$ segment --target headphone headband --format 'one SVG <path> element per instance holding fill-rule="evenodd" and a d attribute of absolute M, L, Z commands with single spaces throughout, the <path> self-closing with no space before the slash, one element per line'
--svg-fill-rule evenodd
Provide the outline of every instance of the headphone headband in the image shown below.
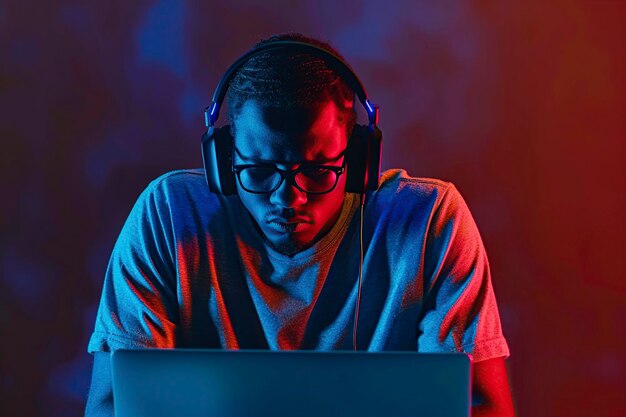
<path fill-rule="evenodd" d="M 213 95 L 212 104 L 205 109 L 205 123 L 207 128 L 213 127 L 218 118 L 221 107 L 230 83 L 238 71 L 247 61 L 253 57 L 269 50 L 282 49 L 288 49 L 301 50 L 316 56 L 325 60 L 330 67 L 343 79 L 354 92 L 365 109 L 368 116 L 368 125 L 373 126 L 378 125 L 379 107 L 371 103 L 362 84 L 350 66 L 342 59 L 336 55 L 318 46 L 303 42 L 297 41 L 271 41 L 250 50 L 235 61 L 227 70 L 219 82 Z"/>

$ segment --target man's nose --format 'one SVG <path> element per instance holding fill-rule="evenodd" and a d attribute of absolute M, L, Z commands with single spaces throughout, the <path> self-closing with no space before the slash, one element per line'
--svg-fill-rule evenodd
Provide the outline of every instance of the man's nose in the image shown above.
<path fill-rule="evenodd" d="M 271 193 L 270 198 L 270 203 L 281 208 L 293 208 L 298 207 L 306 203 L 307 199 L 306 193 L 298 189 L 293 182 L 293 178 L 286 177 L 281 184 L 278 189 Z"/>

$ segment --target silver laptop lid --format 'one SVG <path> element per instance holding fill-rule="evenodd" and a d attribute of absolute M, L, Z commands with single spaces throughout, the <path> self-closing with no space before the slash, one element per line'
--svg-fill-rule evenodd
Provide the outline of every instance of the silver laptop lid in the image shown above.
<path fill-rule="evenodd" d="M 470 358 L 464 354 L 421 354 L 409 352 L 392 352 L 376 353 L 341 351 L 324 352 L 302 351 L 286 351 L 166 350 L 117 350 L 112 357 L 114 404 L 116 417 L 160 416 L 281 417 L 356 416 L 360 417 L 409 416 L 466 417 L 470 415 Z"/>

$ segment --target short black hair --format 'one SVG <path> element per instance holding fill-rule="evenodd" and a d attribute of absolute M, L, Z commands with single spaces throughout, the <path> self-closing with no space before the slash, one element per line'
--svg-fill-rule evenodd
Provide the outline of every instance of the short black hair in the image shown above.
<path fill-rule="evenodd" d="M 248 60 L 237 72 L 230 83 L 227 97 L 228 113 L 232 131 L 236 132 L 235 120 L 247 100 L 254 100 L 264 107 L 286 109 L 306 108 L 330 99 L 338 106 L 341 121 L 346 124 L 348 138 L 356 121 L 356 111 L 354 106 L 355 94 L 345 81 L 321 58 L 305 52 L 292 53 L 281 50 L 270 50 L 255 56 Z M 273 35 L 257 43 L 255 47 L 271 42 L 288 40 L 304 42 L 321 48 L 343 59 L 343 58 L 329 43 L 297 33 L 286 33 Z"/>

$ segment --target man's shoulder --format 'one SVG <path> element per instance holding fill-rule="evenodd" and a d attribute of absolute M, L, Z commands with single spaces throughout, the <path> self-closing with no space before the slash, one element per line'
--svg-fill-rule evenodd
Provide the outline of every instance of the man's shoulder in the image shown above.
<path fill-rule="evenodd" d="M 395 200 L 406 198 L 413 200 L 416 199 L 429 199 L 434 198 L 439 199 L 451 189 L 455 189 L 453 183 L 439 179 L 420 177 L 412 177 L 404 169 L 391 169 L 386 171 L 382 174 L 379 189 L 376 193 L 380 198 L 386 196 Z"/>
<path fill-rule="evenodd" d="M 226 199 L 221 199 L 216 195 L 210 192 L 205 180 L 203 169 L 182 169 L 168 172 L 161 175 L 156 178 L 149 183 L 141 195 L 140 199 L 149 205 L 159 209 L 173 210 L 177 212 L 189 212 L 208 213 L 219 209 Z"/>
<path fill-rule="evenodd" d="M 411 177 L 403 170 L 389 170 L 384 173 L 379 190 L 375 192 L 372 199 L 374 203 L 377 214 L 390 213 L 395 216 L 401 216 L 405 214 L 409 216 L 418 216 L 423 215 L 429 222 L 438 219 L 442 221 L 456 221 L 466 224 L 473 223 L 472 216 L 465 200 L 453 182 L 432 178 L 425 178 Z"/>
<path fill-rule="evenodd" d="M 174 170 L 163 174 L 151 181 L 147 187 L 147 190 L 154 190 L 160 188 L 167 190 L 178 187 L 207 187 L 204 178 L 204 171 L 201 169 L 182 169 L 178 170 Z"/>

